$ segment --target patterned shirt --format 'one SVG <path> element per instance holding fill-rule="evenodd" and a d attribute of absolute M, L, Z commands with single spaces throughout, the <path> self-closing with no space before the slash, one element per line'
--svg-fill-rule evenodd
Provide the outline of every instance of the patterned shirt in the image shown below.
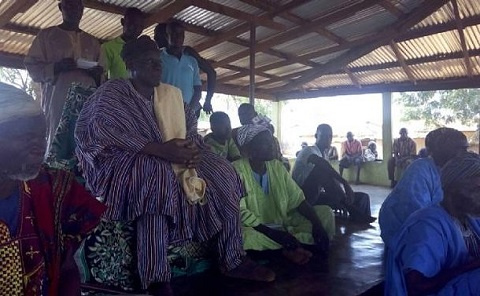
<path fill-rule="evenodd" d="M 413 156 L 416 155 L 416 143 L 410 138 L 408 137 L 404 139 L 398 138 L 394 140 L 393 149 L 393 155 L 396 157 L 400 157 L 400 158 L 409 156 Z"/>

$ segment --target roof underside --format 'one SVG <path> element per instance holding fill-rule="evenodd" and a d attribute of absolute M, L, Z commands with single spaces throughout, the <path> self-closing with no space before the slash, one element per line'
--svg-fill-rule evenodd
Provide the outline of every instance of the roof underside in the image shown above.
<path fill-rule="evenodd" d="M 143 32 L 152 36 L 155 23 L 176 19 L 184 22 L 187 30 L 185 43 L 197 49 L 201 55 L 211 61 L 217 72 L 217 92 L 247 96 L 249 92 L 250 56 L 250 28 L 256 26 L 255 59 L 256 97 L 277 100 L 323 96 L 328 95 L 394 91 L 425 90 L 471 87 L 480 87 L 480 6 L 476 0 L 247 0 L 84 0 L 86 8 L 81 24 L 83 30 L 103 40 L 111 39 L 121 34 L 120 19 L 125 7 L 138 7 L 146 13 L 148 28 Z M 38 30 L 61 23 L 61 17 L 56 0 L 0 0 L 0 65 L 11 67 L 22 67 L 22 60 Z"/>

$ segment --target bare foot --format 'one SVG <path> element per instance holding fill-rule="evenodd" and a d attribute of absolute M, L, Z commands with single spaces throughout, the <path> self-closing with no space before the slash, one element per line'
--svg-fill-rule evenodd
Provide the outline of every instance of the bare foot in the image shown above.
<path fill-rule="evenodd" d="M 286 258 L 294 263 L 301 265 L 303 265 L 309 262 L 310 258 L 312 257 L 312 253 L 307 250 L 303 248 L 299 247 L 293 250 L 283 250 L 283 254 Z"/>

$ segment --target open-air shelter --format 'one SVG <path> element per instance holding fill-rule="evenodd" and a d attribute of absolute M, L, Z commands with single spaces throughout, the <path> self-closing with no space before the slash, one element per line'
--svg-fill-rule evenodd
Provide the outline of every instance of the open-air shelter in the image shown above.
<path fill-rule="evenodd" d="M 383 143 L 391 143 L 391 92 L 467 88 L 480 87 L 480 4 L 475 0 L 257 0 L 83 0 L 86 8 L 80 27 L 103 42 L 121 35 L 120 19 L 127 7 L 137 7 L 146 13 L 146 34 L 152 35 L 156 24 L 174 19 L 183 23 L 187 29 L 185 43 L 193 47 L 205 58 L 211 61 L 217 73 L 216 92 L 275 101 L 347 94 L 383 93 Z M 0 2 L 0 66 L 23 68 L 23 59 L 33 39 L 40 29 L 61 23 L 57 0 L 5 0 Z M 389 155 L 391 145 L 383 145 L 384 155 Z"/>
<path fill-rule="evenodd" d="M 121 35 L 120 19 L 127 7 L 137 7 L 146 13 L 147 29 L 143 32 L 152 36 L 155 24 L 175 19 L 183 23 L 186 29 L 185 43 L 193 47 L 205 58 L 211 61 L 217 73 L 217 92 L 276 101 L 346 94 L 383 93 L 383 151 L 386 156 L 391 150 L 391 92 L 468 88 L 480 87 L 480 4 L 477 0 L 233 0 L 83 0 L 86 8 L 80 27 L 103 42 Z M 57 0 L 2 0 L 0 4 L 0 66 L 23 69 L 23 60 L 38 30 L 61 23 Z M 385 180 L 385 166 L 380 166 L 382 173 L 374 172 L 366 182 L 378 183 L 380 173 Z"/>

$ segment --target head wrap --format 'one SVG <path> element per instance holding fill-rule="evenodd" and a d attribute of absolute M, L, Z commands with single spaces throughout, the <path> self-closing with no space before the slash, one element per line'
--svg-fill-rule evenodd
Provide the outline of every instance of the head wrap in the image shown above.
<path fill-rule="evenodd" d="M 480 176 L 480 156 L 472 152 L 466 152 L 452 159 L 445 164 L 441 170 L 441 176 L 442 186 L 444 189 L 448 188 L 455 183 L 459 181 L 477 176 Z"/>
<path fill-rule="evenodd" d="M 126 62 L 130 60 L 134 60 L 135 59 L 140 58 L 147 52 L 151 51 L 155 51 L 160 52 L 155 42 L 148 36 L 143 35 L 138 38 L 134 40 L 127 42 L 123 47 L 121 54 L 122 59 Z"/>
<path fill-rule="evenodd" d="M 25 92 L 13 86 L 4 83 L 0 83 L 0 124 L 29 117 L 38 116 L 43 114 L 42 110 L 38 102 Z"/>
<path fill-rule="evenodd" d="M 259 114 L 252 119 L 252 123 L 255 125 L 262 125 L 266 127 L 268 127 L 271 123 L 271 119 L 264 115 L 260 114 Z"/>
<path fill-rule="evenodd" d="M 270 133 L 272 132 L 265 126 L 263 125 L 250 124 L 249 124 L 242 126 L 238 129 L 237 134 L 237 140 L 238 144 L 242 147 L 246 145 L 253 140 L 256 136 L 262 132 L 266 131 Z"/>

